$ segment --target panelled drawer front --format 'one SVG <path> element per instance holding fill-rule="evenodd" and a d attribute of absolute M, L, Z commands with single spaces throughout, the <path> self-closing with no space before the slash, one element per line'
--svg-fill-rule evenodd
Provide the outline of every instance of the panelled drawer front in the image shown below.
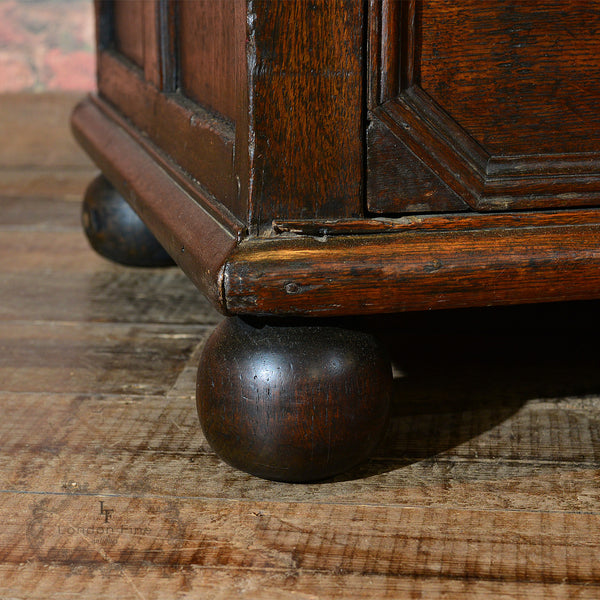
<path fill-rule="evenodd" d="M 600 28 L 600 9 L 596 2 L 552 0 L 466 0 L 459 2 L 443 0 L 383 0 L 370 2 L 369 55 L 369 122 L 367 134 L 368 208 L 374 213 L 483 211 L 591 206 L 600 204 Z"/>

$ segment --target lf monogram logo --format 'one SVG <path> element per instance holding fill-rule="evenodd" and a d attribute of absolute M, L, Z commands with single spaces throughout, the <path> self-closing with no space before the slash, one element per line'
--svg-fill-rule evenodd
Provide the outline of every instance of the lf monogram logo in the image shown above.
<path fill-rule="evenodd" d="M 107 523 L 112 516 L 113 511 L 115 510 L 113 509 L 104 508 L 104 501 L 100 501 L 100 512 L 105 518 L 105 522 Z"/>

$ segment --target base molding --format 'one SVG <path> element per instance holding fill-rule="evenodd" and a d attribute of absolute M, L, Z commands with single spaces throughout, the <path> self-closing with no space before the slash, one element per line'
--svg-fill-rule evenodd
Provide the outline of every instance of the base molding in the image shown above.
<path fill-rule="evenodd" d="M 100 108 L 104 103 L 97 98 L 89 97 L 76 107 L 72 115 L 71 124 L 76 139 L 153 233 L 164 248 L 194 283 L 220 311 L 224 310 L 223 305 L 221 279 L 223 265 L 240 238 L 242 227 L 219 220 L 203 206 L 200 190 L 196 190 L 192 196 L 153 156 L 151 147 L 145 148 L 137 138 L 136 131 L 113 118 L 109 107 Z M 208 197 L 204 203 L 209 204 Z"/>
<path fill-rule="evenodd" d="M 278 239 L 247 240 L 241 243 L 228 260 L 224 270 L 224 297 L 228 313 L 264 315 L 277 314 L 324 316 L 389 313 L 407 311 L 591 299 L 597 297 L 600 289 L 600 221 L 592 223 L 530 227 L 503 227 L 454 231 L 434 230 L 410 230 L 398 233 L 317 237 L 282 236 Z"/>
<path fill-rule="evenodd" d="M 76 138 L 186 274 L 220 311 L 228 315 L 333 316 L 389 313 L 406 311 L 588 299 L 597 297 L 600 286 L 600 209 L 591 209 L 518 213 L 434 215 L 405 217 L 401 219 L 360 219 L 324 221 L 279 221 L 261 236 L 254 236 L 214 198 L 204 194 L 199 187 L 111 109 L 103 100 L 91 97 L 76 107 L 71 121 Z"/>

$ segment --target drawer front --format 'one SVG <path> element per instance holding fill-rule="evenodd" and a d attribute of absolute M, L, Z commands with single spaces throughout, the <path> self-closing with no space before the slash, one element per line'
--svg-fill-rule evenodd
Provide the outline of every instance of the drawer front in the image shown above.
<path fill-rule="evenodd" d="M 415 0 L 406 1 L 384 0 L 370 2 L 367 158 L 367 208 L 374 213 L 517 210 L 599 205 L 600 201 L 600 8 L 598 2 L 553 0 Z"/>

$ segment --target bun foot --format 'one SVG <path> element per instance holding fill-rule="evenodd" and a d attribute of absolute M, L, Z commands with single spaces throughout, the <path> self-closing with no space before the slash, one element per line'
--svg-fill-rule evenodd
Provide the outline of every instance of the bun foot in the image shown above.
<path fill-rule="evenodd" d="M 291 482 L 309 482 L 327 478 L 349 469 L 367 458 L 382 437 L 387 424 L 392 380 L 390 361 L 371 334 L 314 320 L 290 322 L 247 320 L 235 317 L 221 323 L 206 343 L 198 371 L 197 390 L 197 405 L 202 428 L 209 443 L 221 458 L 235 467 L 263 478 Z"/>
<path fill-rule="evenodd" d="M 104 176 L 100 175 L 90 183 L 85 194 L 82 211 L 82 222 L 85 233 L 93 249 L 102 256 L 110 260 L 127 266 L 148 267 L 172 266 L 174 262 L 140 218 Z"/>

